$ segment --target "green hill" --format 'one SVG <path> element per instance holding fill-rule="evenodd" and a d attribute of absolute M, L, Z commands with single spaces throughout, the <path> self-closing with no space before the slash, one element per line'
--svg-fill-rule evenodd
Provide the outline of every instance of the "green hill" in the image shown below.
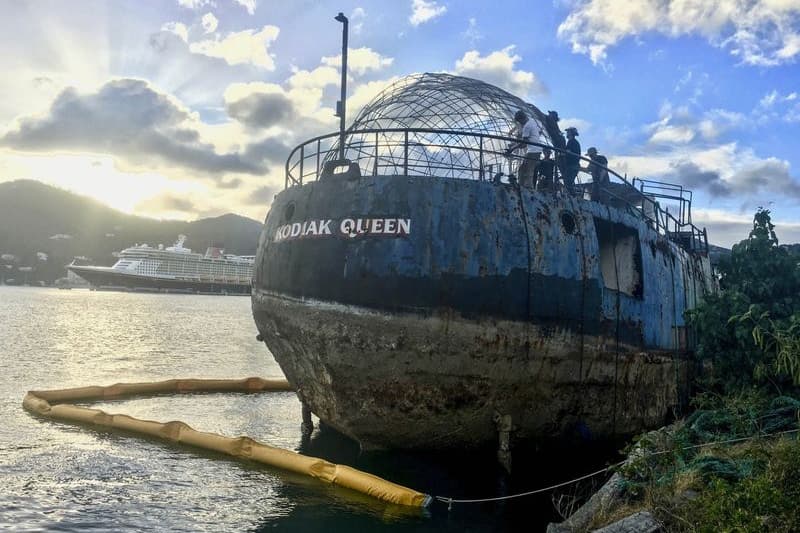
<path fill-rule="evenodd" d="M 188 236 L 185 246 L 201 252 L 213 244 L 223 245 L 228 253 L 254 256 L 262 224 L 254 220 L 234 214 L 191 221 L 158 220 L 121 213 L 94 200 L 35 181 L 19 180 L 0 184 L 0 255 L 9 254 L 16 257 L 0 259 L 0 264 L 13 265 L 13 269 L 6 269 L 5 277 L 11 277 L 18 267 L 34 267 L 28 275 L 28 281 L 43 281 L 49 283 L 66 273 L 64 267 L 76 256 L 86 256 L 93 264 L 110 265 L 115 261 L 113 253 L 138 243 L 171 245 L 180 233 Z M 44 262 L 36 253 L 47 253 L 48 259 Z"/>

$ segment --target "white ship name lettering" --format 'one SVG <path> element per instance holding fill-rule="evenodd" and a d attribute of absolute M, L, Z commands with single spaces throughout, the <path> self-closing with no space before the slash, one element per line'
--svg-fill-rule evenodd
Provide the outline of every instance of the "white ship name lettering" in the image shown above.
<path fill-rule="evenodd" d="M 411 219 L 399 218 L 344 218 L 337 224 L 333 226 L 339 230 L 335 234 L 330 227 L 334 223 L 334 219 L 310 220 L 280 226 L 275 230 L 274 242 L 278 242 L 308 238 L 335 235 L 348 238 L 355 238 L 365 236 L 392 236 L 399 237 L 409 235 L 411 231 Z"/>

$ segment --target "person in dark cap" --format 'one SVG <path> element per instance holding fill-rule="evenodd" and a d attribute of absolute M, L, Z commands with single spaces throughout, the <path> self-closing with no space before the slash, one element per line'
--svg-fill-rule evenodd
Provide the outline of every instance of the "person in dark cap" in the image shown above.
<path fill-rule="evenodd" d="M 538 163 L 535 172 L 534 181 L 536 184 L 536 188 L 541 191 L 552 191 L 554 188 L 555 179 L 556 161 L 551 158 L 552 150 L 546 147 L 543 150 L 543 158 Z"/>
<path fill-rule="evenodd" d="M 575 127 L 568 127 L 565 131 L 567 137 L 566 148 L 566 152 L 564 156 L 564 161 L 563 178 L 565 187 L 569 194 L 574 194 L 575 190 L 575 180 L 580 169 L 580 161 L 581 147 L 576 138 L 579 134 Z"/>
<path fill-rule="evenodd" d="M 515 150 L 525 147 L 526 151 L 523 161 L 519 168 L 518 175 L 519 184 L 532 187 L 535 186 L 534 179 L 535 169 L 541 155 L 539 147 L 528 143 L 536 140 L 535 122 L 529 119 L 526 113 L 522 110 L 518 110 L 514 117 L 515 122 L 521 126 L 520 142 L 515 143 L 508 147 L 506 151 L 506 156 L 511 156 Z"/>
<path fill-rule="evenodd" d="M 564 156 L 564 152 L 566 148 L 566 141 L 558 125 L 560 118 L 557 112 L 550 110 L 545 118 L 545 128 L 550 139 L 552 145 L 555 149 L 555 161 L 558 171 L 558 175 L 564 176 L 565 167 Z"/>
<path fill-rule="evenodd" d="M 553 145 L 557 150 L 556 155 L 556 159 L 559 159 L 566 146 L 566 142 L 563 135 L 558 127 L 558 123 L 560 119 L 558 113 L 555 111 L 548 111 L 548 115 L 546 116 L 545 125 L 547 132 L 551 139 Z"/>
<path fill-rule="evenodd" d="M 607 171 L 608 162 L 607 158 L 599 153 L 595 147 L 590 147 L 586 154 L 592 161 L 586 168 L 580 169 L 592 175 L 592 201 L 605 201 L 607 186 L 610 182 L 608 170 Z"/>

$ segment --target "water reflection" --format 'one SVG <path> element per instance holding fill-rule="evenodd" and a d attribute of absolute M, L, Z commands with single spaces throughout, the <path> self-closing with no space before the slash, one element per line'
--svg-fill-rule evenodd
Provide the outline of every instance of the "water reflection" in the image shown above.
<path fill-rule="evenodd" d="M 439 503 L 426 510 L 406 509 L 300 476 L 214 454 L 114 432 L 95 432 L 80 427 L 35 419 L 20 408 L 25 391 L 130 381 L 152 381 L 179 377 L 226 378 L 282 376 L 279 368 L 262 344 L 256 342 L 249 298 L 100 292 L 0 287 L 0 417 L 0 529 L 12 526 L 20 530 L 105 531 L 253 531 L 458 531 L 541 530 L 553 514 L 549 495 L 497 504 L 446 507 Z M 457 454 L 361 453 L 355 443 L 324 427 L 316 430 L 307 442 L 302 441 L 300 405 L 293 393 L 223 394 L 139 398 L 93 404 L 104 410 L 158 421 L 183 420 L 196 429 L 232 436 L 247 435 L 269 444 L 295 450 L 359 468 L 429 494 L 457 497 L 482 497 L 525 490 L 591 470 L 604 460 L 602 455 L 541 452 L 515 455 L 515 476 L 509 479 L 496 464 L 493 450 L 479 450 Z"/>

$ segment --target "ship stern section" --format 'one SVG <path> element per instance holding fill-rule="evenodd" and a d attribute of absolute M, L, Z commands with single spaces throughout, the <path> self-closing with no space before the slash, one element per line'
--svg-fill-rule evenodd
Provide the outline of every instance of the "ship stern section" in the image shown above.
<path fill-rule="evenodd" d="M 404 176 L 334 177 L 286 189 L 275 198 L 260 240 L 253 285 L 253 312 L 260 334 L 300 397 L 321 420 L 369 448 L 389 447 L 427 449 L 485 445 L 496 439 L 495 416 L 510 415 L 521 438 L 548 438 L 568 435 L 589 438 L 631 433 L 659 424 L 682 393 L 675 376 L 686 374 L 685 360 L 657 350 L 642 357 L 642 325 L 627 320 L 618 328 L 603 316 L 603 291 L 591 245 L 584 242 L 594 216 L 577 199 L 522 192 L 519 188 L 480 181 Z M 566 231 L 561 214 L 567 212 L 580 231 Z"/>

